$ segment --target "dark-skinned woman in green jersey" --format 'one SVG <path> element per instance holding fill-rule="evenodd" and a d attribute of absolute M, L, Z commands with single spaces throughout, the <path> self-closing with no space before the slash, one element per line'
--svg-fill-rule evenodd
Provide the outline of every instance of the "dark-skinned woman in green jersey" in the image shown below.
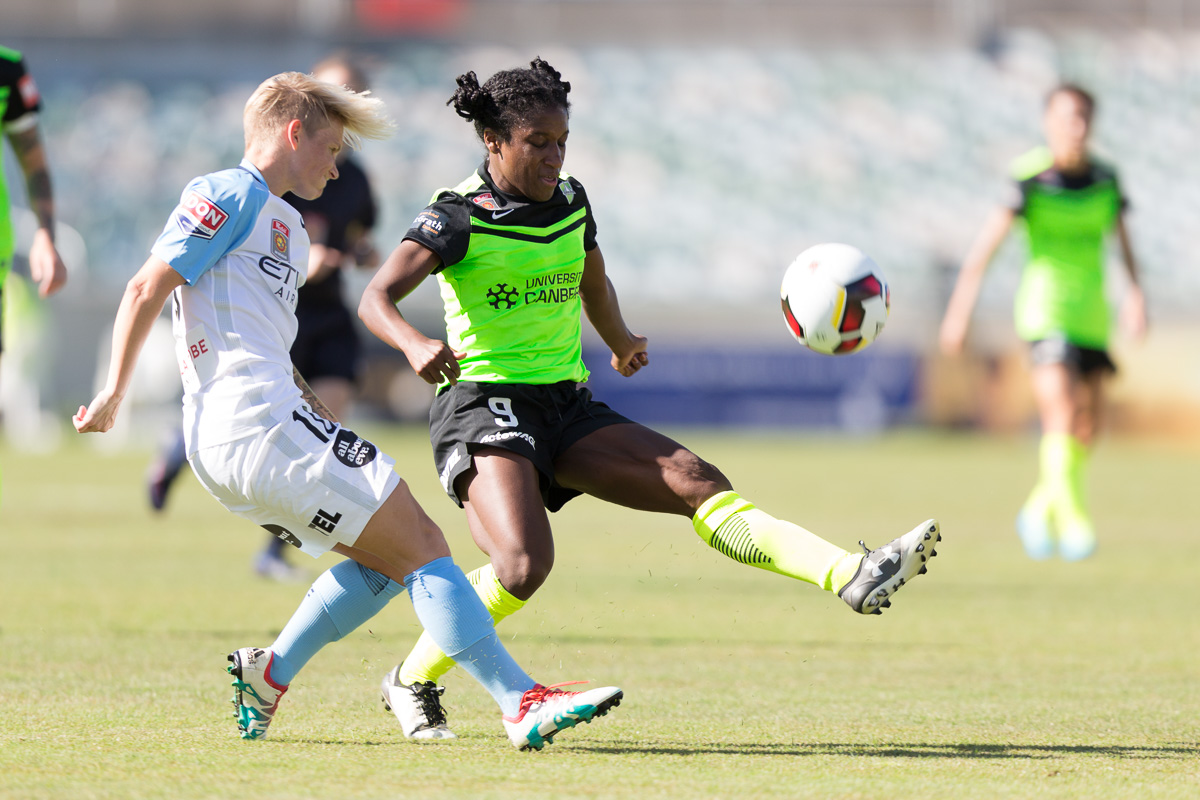
<path fill-rule="evenodd" d="M 1124 217 L 1125 201 L 1112 168 L 1089 154 L 1088 142 L 1095 105 L 1090 93 L 1074 85 L 1061 85 L 1048 94 L 1043 122 L 1047 144 L 1017 159 L 1012 173 L 1016 183 L 1010 203 L 993 211 L 966 256 L 940 330 L 941 349 L 950 356 L 962 352 L 970 318 L 987 265 L 1018 218 L 1027 232 L 1029 255 L 1017 296 L 1015 316 L 1018 336 L 1031 343 L 1032 384 L 1042 428 L 1039 480 L 1017 516 L 1017 531 L 1029 556 L 1041 560 L 1056 552 L 1070 561 L 1085 558 L 1095 550 L 1095 533 L 1085 500 L 1085 469 L 1100 421 L 1104 379 L 1115 370 L 1108 353 L 1110 314 L 1105 293 L 1105 240 L 1114 231 L 1129 280 L 1121 311 L 1121 325 L 1134 339 L 1143 336 L 1146 326 L 1145 301 L 1138 283 L 1138 271 Z"/>
<path fill-rule="evenodd" d="M 581 492 L 634 509 L 676 514 L 691 520 L 701 539 L 731 559 L 805 581 L 838 594 L 858 613 L 878 613 L 900 585 L 923 570 L 940 534 L 933 519 L 868 554 L 849 553 L 802 528 L 770 516 L 738 495 L 722 473 L 680 444 L 613 411 L 578 385 L 589 376 L 581 357 L 581 321 L 584 314 L 612 352 L 611 367 L 628 378 L 649 365 L 647 339 L 628 330 L 606 271 L 586 190 L 578 180 L 562 171 L 568 136 L 569 86 L 548 63 L 536 58 L 529 68 L 502 71 L 481 85 L 473 72 L 461 76 L 451 101 L 457 114 L 473 123 L 487 154 L 481 167 L 455 188 L 438 191 L 367 287 L 358 312 L 373 334 L 405 354 L 415 372 L 438 389 L 430 416 L 435 462 L 445 490 L 466 512 L 472 537 L 491 560 L 469 578 L 497 622 L 522 607 L 549 575 L 555 554 L 548 514 Z M 383 697 L 411 738 L 450 738 L 436 682 L 452 665 L 424 634 L 412 653 L 383 681 Z M 437 274 L 446 313 L 448 343 L 425 336 L 405 320 L 395 305 L 431 274 Z"/>

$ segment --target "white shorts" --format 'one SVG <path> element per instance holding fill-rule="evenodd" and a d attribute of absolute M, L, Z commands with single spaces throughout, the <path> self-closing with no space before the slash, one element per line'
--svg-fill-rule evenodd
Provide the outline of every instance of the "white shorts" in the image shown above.
<path fill-rule="evenodd" d="M 286 421 L 257 435 L 198 450 L 188 460 L 201 483 L 224 507 L 317 558 L 339 543 L 353 545 L 372 516 L 399 483 L 394 460 L 351 431 L 316 415 L 307 404 L 301 404 Z"/>

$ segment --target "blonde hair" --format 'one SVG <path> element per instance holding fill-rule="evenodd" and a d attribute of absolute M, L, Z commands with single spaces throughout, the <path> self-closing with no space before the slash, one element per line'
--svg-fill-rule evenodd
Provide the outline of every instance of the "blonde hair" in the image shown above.
<path fill-rule="evenodd" d="M 342 123 L 344 130 L 343 141 L 347 147 L 358 149 L 362 139 L 384 139 L 391 135 L 396 125 L 387 117 L 383 102 L 366 91 L 360 93 L 340 86 L 316 80 L 312 76 L 297 72 L 286 72 L 271 77 L 259 85 L 246 104 L 243 117 L 246 147 L 264 137 L 275 133 L 293 120 L 300 120 L 306 133 L 312 134 L 334 122 Z"/>

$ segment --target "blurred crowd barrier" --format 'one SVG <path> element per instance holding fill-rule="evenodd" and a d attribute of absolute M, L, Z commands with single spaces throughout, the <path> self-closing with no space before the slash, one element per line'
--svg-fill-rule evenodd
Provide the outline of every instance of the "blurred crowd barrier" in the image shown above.
<path fill-rule="evenodd" d="M 789 343 L 778 310 L 779 279 L 795 253 L 819 241 L 851 241 L 875 257 L 892 284 L 892 318 L 872 354 L 920 364 L 914 411 L 895 419 L 1010 428 L 1030 422 L 1010 310 L 1023 252 L 1018 240 L 1004 246 L 988 276 L 967 357 L 948 363 L 935 356 L 936 330 L 959 261 L 988 211 L 1004 194 L 1008 161 L 1040 141 L 1040 109 L 1046 90 L 1063 78 L 1081 82 L 1098 95 L 1097 152 L 1117 165 L 1131 203 L 1129 223 L 1152 313 L 1152 334 L 1141 348 L 1119 345 L 1124 377 L 1115 387 L 1126 411 L 1113 419 L 1141 430 L 1154 427 L 1154 405 L 1168 382 L 1180 408 L 1199 413 L 1200 365 L 1193 346 L 1200 284 L 1196 242 L 1200 215 L 1200 50 L 1189 38 L 1150 32 L 1054 34 L 1015 28 L 979 43 L 945 40 L 873 45 L 556 44 L 486 45 L 418 38 L 358 42 L 376 93 L 386 100 L 400 126 L 393 140 L 367 144 L 361 158 L 374 180 L 383 213 L 377 239 L 383 253 L 393 248 L 435 189 L 460 182 L 483 158 L 472 129 L 445 106 L 458 74 L 473 69 L 482 77 L 541 55 L 561 70 L 574 89 L 567 170 L 584 182 L 596 212 L 600 243 L 630 324 L 665 345 L 703 350 L 721 344 L 769 353 Z M 23 49 L 42 89 L 59 218 L 74 234 L 69 289 L 46 305 L 37 378 L 42 405 L 62 416 L 88 398 L 124 281 L 141 265 L 187 179 L 232 164 L 241 156 L 241 106 L 259 80 L 283 69 L 306 69 L 333 47 L 321 38 L 287 40 L 276 47 L 247 47 L 245 40 L 61 40 L 39 37 L 8 43 Z M 408 367 L 365 333 L 370 361 L 361 410 L 389 419 L 419 415 L 423 389 L 398 376 Z M 440 305 L 431 286 L 424 286 L 401 307 L 431 334 L 440 331 Z M 1114 268 L 1112 292 L 1124 286 Z"/>

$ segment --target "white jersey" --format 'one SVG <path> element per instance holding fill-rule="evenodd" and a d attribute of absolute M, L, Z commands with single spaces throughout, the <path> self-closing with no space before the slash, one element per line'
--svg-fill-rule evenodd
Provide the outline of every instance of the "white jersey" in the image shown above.
<path fill-rule="evenodd" d="M 190 182 L 151 252 L 172 266 L 187 282 L 172 294 L 173 329 L 183 385 L 184 433 L 188 453 L 264 432 L 292 414 L 301 401 L 301 392 L 295 383 L 289 351 L 298 331 L 295 311 L 298 287 L 303 284 L 308 261 L 309 240 L 299 213 L 279 197 L 271 194 L 260 171 L 245 159 L 238 167 L 199 177 Z"/>

